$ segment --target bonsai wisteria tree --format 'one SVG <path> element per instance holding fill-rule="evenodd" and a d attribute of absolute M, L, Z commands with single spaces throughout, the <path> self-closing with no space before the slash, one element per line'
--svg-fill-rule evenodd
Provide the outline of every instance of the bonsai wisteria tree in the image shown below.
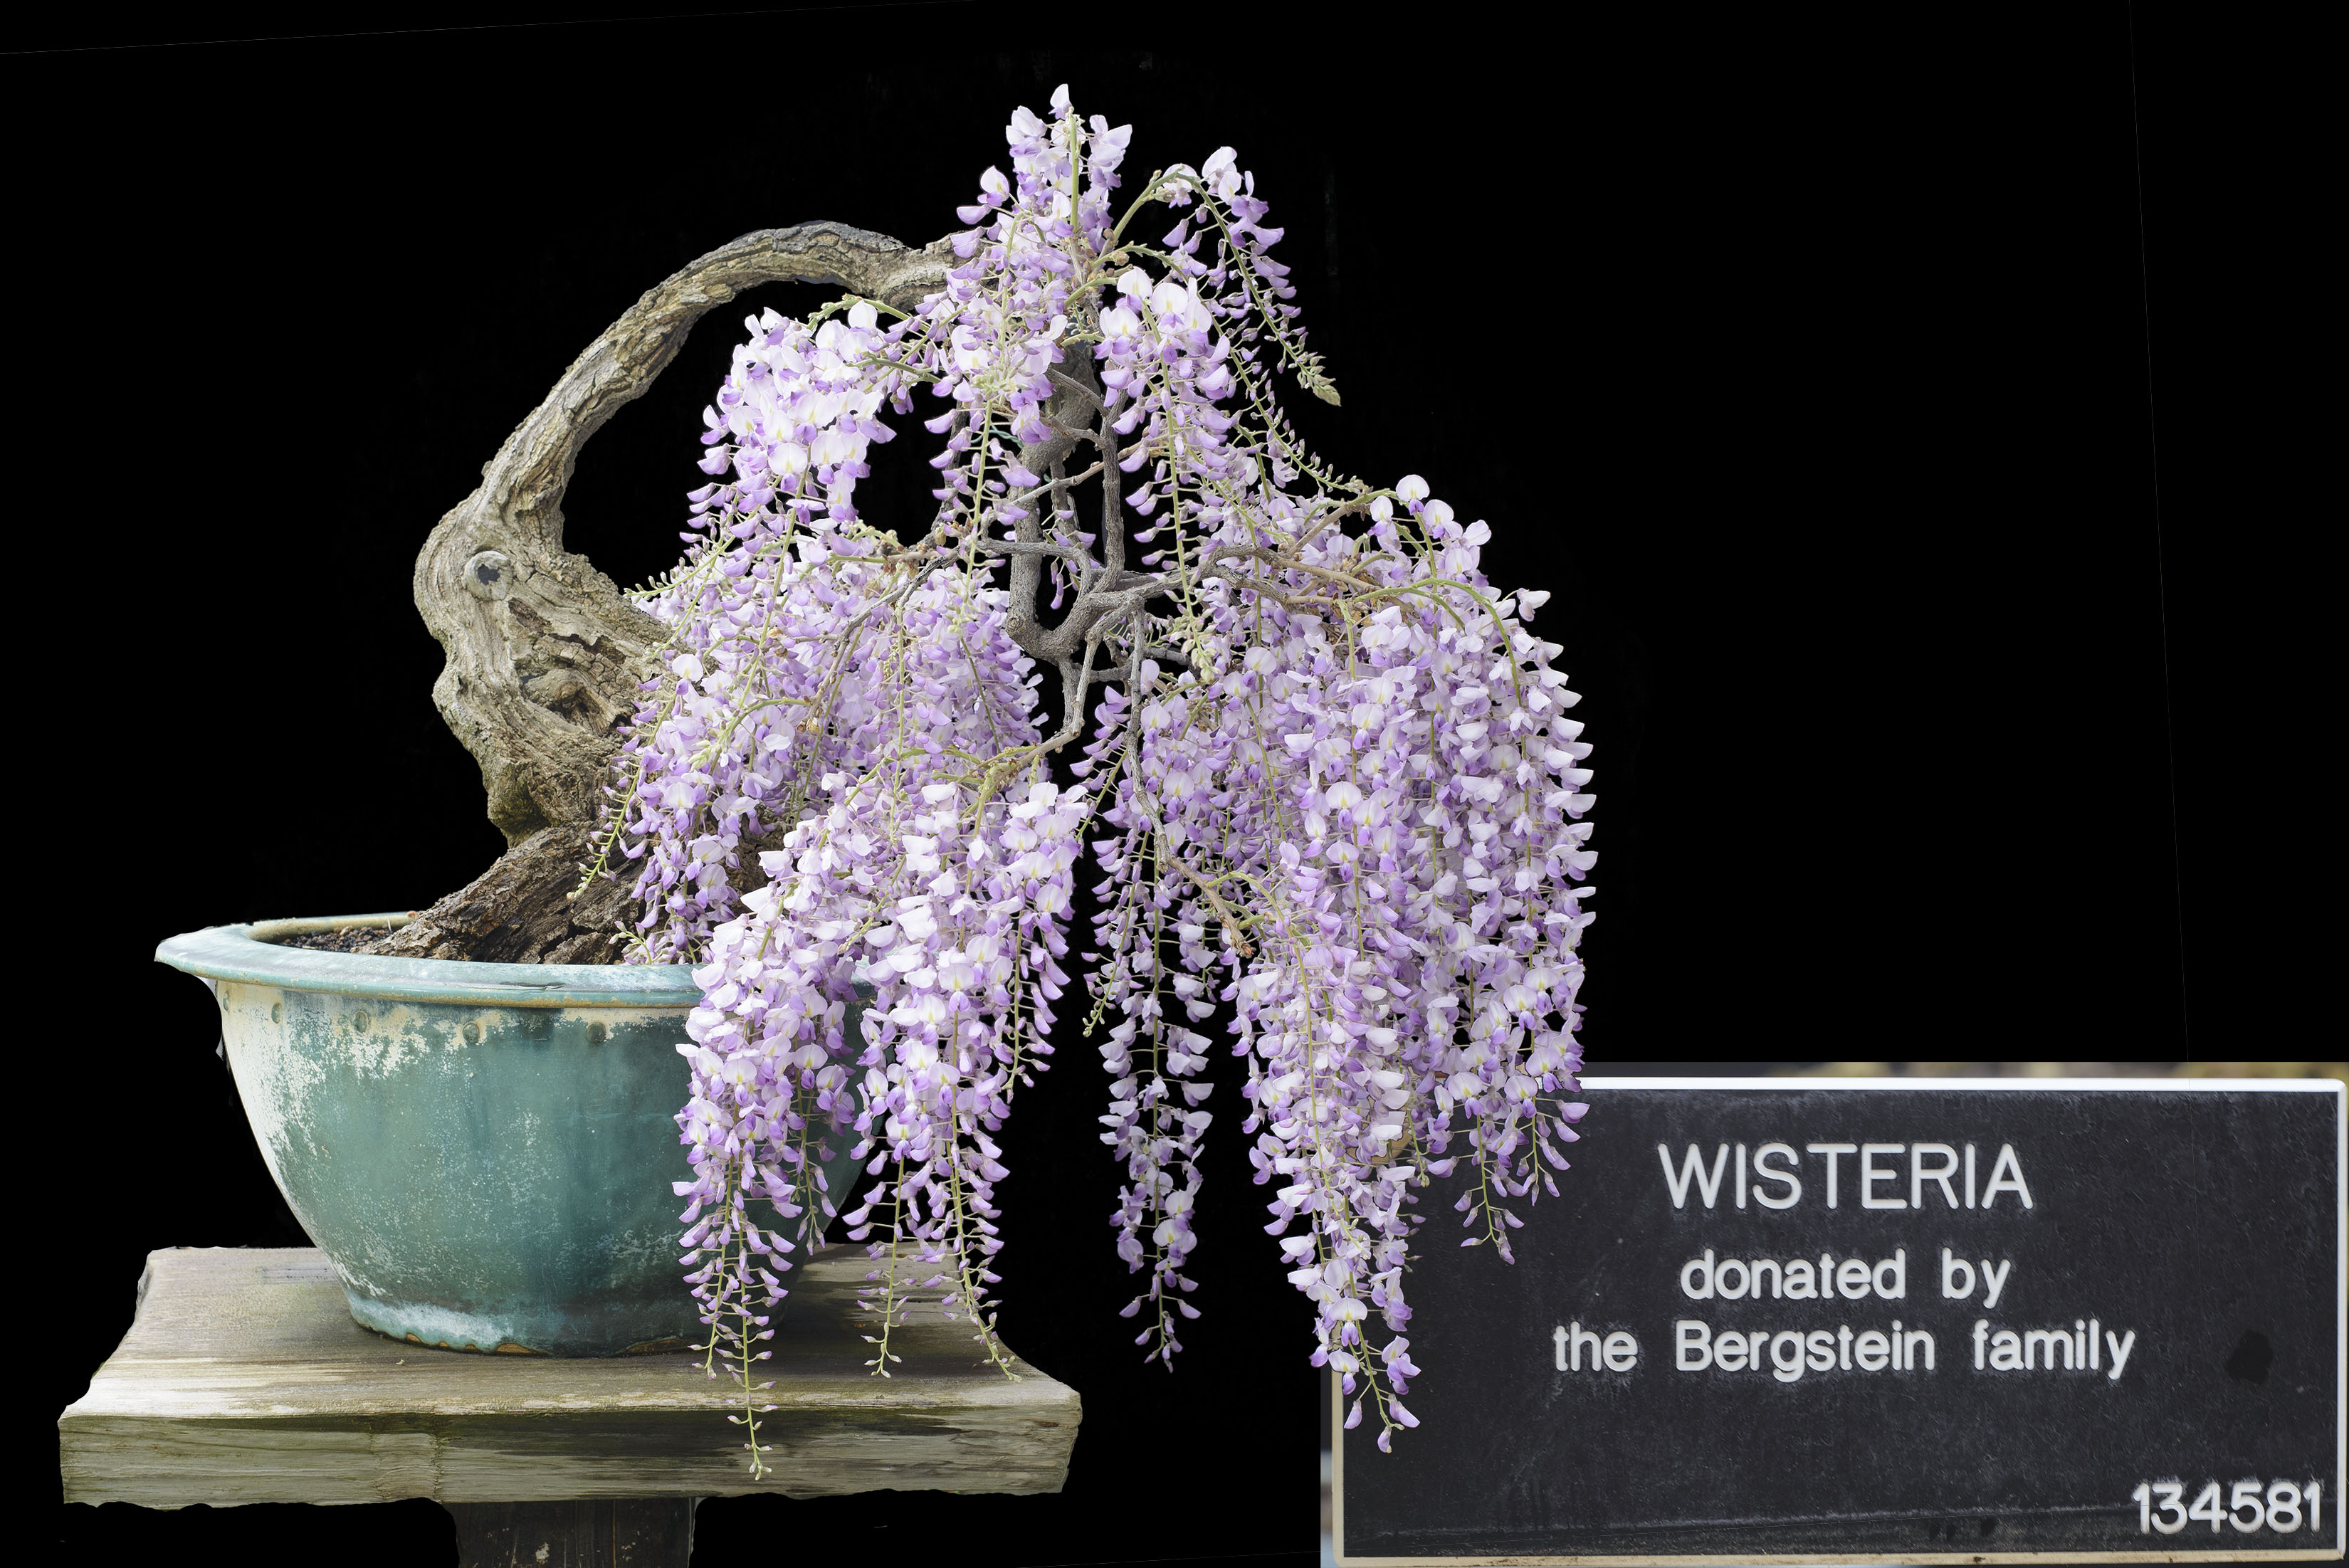
<path fill-rule="evenodd" d="M 1020 108 L 958 232 L 920 252 L 827 223 L 745 236 L 664 284 L 587 351 L 426 547 L 417 596 L 451 657 L 435 696 L 480 758 L 510 854 L 383 946 L 438 955 L 599 961 L 618 922 L 627 960 L 692 964 L 704 998 L 689 1020 L 686 1266 L 711 1331 L 708 1357 L 741 1384 L 752 1470 L 762 1472 L 757 1362 L 789 1269 L 837 1212 L 871 1248 L 872 1368 L 889 1374 L 891 1329 L 936 1295 L 1009 1374 L 995 1332 L 1002 1120 L 1050 1056 L 1050 1031 L 1077 967 L 1111 1084 L 1103 1137 L 1126 1173 L 1114 1226 L 1147 1356 L 1172 1364 L 1190 1301 L 1212 1019 L 1227 1006 L 1230 1048 L 1247 1062 L 1241 1124 L 1290 1279 L 1318 1307 L 1315 1351 L 1389 1444 L 1413 1366 L 1405 1284 L 1422 1192 L 1454 1170 L 1466 1246 L 1507 1242 L 1572 1141 L 1589 771 L 1564 678 L 1526 624 L 1547 593 L 1495 592 L 1477 565 L 1486 525 L 1463 522 L 1413 475 L 1383 489 L 1337 474 L 1304 449 L 1278 400 L 1281 385 L 1339 400 L 1299 325 L 1264 202 L 1229 150 L 1154 173 L 1119 201 L 1129 129 L 1081 119 L 1061 89 L 1047 120 Z M 848 290 L 805 321 L 757 315 L 712 407 L 686 554 L 673 572 L 626 599 L 561 546 L 560 492 L 585 437 L 659 371 L 697 316 L 752 282 L 811 277 Z M 860 512 L 857 483 L 910 417 L 938 441 L 927 526 Z M 1071 965 L 1066 931 L 1087 851 L 1097 869 L 1091 950 Z M 833 1194 L 817 1167 L 846 1140 L 869 1182 Z"/>

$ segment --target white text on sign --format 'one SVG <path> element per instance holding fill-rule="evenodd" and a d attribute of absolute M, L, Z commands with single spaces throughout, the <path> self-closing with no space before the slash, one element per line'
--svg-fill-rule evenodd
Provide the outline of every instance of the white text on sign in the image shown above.
<path fill-rule="evenodd" d="M 1951 1209 L 1994 1209 L 2001 1195 L 2011 1195 L 2009 1208 L 2031 1209 L 2034 1202 L 2013 1145 L 2002 1143 L 1990 1166 L 1987 1182 L 1980 1182 L 1977 1145 L 1934 1142 L 1898 1143 L 1809 1142 L 1803 1150 L 1823 1161 L 1823 1177 L 1813 1171 L 1827 1209 L 1841 1209 L 1855 1191 L 1860 1209 L 1889 1211 L 1927 1208 L 1929 1193 L 1938 1197 Z M 1708 1162 L 1699 1145 L 1690 1144 L 1677 1166 L 1669 1145 L 1657 1145 L 1668 1192 L 1675 1209 L 1685 1209 L 1692 1195 L 1707 1209 L 1716 1208 L 1726 1175 L 1733 1208 L 1746 1210 L 1749 1196 L 1764 1210 L 1785 1210 L 1802 1202 L 1806 1192 L 1800 1156 L 1790 1143 L 1771 1140 L 1753 1150 L 1749 1174 L 1748 1144 L 1721 1142 Z"/>

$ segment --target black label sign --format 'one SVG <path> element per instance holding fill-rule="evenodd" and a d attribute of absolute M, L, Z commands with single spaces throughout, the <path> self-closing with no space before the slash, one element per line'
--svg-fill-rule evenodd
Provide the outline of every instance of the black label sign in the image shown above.
<path fill-rule="evenodd" d="M 2344 1181 L 2349 1149 L 2343 1086 L 2108 1080 L 1662 1080 L 1589 1079 L 1589 1112 L 1557 1197 L 1523 1209 L 1513 1267 L 1433 1217 L 1420 1233 L 1410 1282 L 1413 1429 L 1379 1453 L 1374 1418 L 1340 1434 L 1335 1478 L 1339 1561 L 1345 1563 L 1849 1561 L 1925 1563 L 2340 1558 L 2344 1538 Z"/>

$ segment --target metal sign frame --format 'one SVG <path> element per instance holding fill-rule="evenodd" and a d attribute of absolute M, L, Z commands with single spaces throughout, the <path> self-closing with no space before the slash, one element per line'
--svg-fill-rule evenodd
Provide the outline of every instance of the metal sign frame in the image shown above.
<path fill-rule="evenodd" d="M 1804 1564 L 1849 1563 L 1857 1558 L 1887 1564 L 2342 1561 L 2349 1549 L 2349 1237 L 2336 1236 L 2334 1288 L 2335 1441 L 2332 1544 L 2302 1548 L 2241 1549 L 2225 1541 L 2210 1551 L 2182 1550 L 2151 1540 L 2143 1551 L 2094 1553 L 1983 1551 L 1896 1553 L 1638 1555 L 1402 1557 L 1350 1555 L 1345 1552 L 1344 1403 L 1337 1377 L 1328 1378 L 1332 1404 L 1331 1488 L 1333 1540 L 1339 1568 L 1665 1568 L 1669 1565 Z M 2334 1099 L 2336 1213 L 2349 1225 L 2349 1086 L 2333 1079 L 2167 1078 L 1677 1078 L 1595 1077 L 1582 1079 L 1583 1089 L 1597 1098 L 1616 1090 L 1679 1090 L 1906 1092 L 2084 1093 L 2319 1093 Z"/>

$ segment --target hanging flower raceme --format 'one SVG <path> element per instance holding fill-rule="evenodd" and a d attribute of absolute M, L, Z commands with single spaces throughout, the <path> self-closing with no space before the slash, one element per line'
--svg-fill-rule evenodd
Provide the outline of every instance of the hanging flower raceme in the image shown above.
<path fill-rule="evenodd" d="M 1413 1376 L 1403 1263 L 1434 1191 L 1502 1257 L 1574 1140 L 1591 774 L 1566 681 L 1528 624 L 1545 594 L 1496 591 L 1480 569 L 1485 523 L 1462 524 L 1415 475 L 1383 490 L 1335 474 L 1306 449 L 1279 406 L 1275 377 L 1338 401 L 1301 329 L 1267 207 L 1231 150 L 1154 174 L 1122 211 L 1113 202 L 1131 129 L 1080 119 L 1062 89 L 1046 119 L 1020 109 L 1005 130 L 1009 169 L 984 171 L 943 285 L 909 312 L 851 298 L 801 322 L 757 316 L 714 406 L 686 560 L 644 600 L 673 630 L 621 753 L 598 863 L 636 861 L 638 958 L 695 964 L 704 999 L 690 1018 L 687 1263 L 719 1361 L 741 1381 L 754 1470 L 761 1466 L 753 1369 L 787 1271 L 836 1212 L 871 1249 L 872 1367 L 889 1373 L 891 1329 L 932 1293 L 1010 1371 L 994 1332 L 1002 1125 L 1016 1090 L 1048 1061 L 1077 861 L 1090 841 L 1100 869 L 1088 981 L 1112 1095 L 1101 1134 L 1125 1172 L 1112 1223 L 1147 1357 L 1171 1365 L 1193 1301 L 1214 1033 L 1244 1062 L 1242 1128 L 1290 1279 L 1317 1306 L 1315 1352 L 1389 1443 Z M 940 403 L 930 527 L 910 545 L 866 522 L 854 500 L 871 453 L 923 387 Z M 854 1195 L 826 1191 L 820 1166 L 845 1140 L 866 1171 Z M 1060 673 L 1063 723 L 1042 733 L 1039 663 Z M 1153 203 L 1175 214 L 1154 241 L 1132 232 Z"/>

